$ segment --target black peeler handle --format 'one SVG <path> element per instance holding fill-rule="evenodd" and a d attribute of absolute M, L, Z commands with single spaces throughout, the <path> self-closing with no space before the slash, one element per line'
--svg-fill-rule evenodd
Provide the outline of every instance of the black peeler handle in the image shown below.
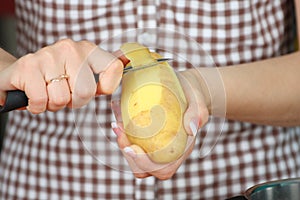
<path fill-rule="evenodd" d="M 24 91 L 18 90 L 14 90 L 12 91 L 8 91 L 7 94 L 6 100 L 4 105 L 2 106 L 0 106 L 0 113 L 4 113 L 7 112 L 20 108 L 24 107 L 28 105 L 28 99 Z"/>

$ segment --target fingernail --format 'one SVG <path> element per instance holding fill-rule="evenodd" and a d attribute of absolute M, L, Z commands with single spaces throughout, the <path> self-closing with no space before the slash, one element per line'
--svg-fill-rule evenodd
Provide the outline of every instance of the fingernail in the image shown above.
<path fill-rule="evenodd" d="M 126 147 L 123 149 L 126 154 L 133 158 L 137 157 L 136 156 L 136 153 L 134 151 L 131 147 Z"/>
<path fill-rule="evenodd" d="M 191 121 L 190 124 L 190 128 L 193 134 L 193 136 L 197 136 L 196 135 L 198 131 L 198 127 L 194 121 Z"/>
<path fill-rule="evenodd" d="M 113 130 L 113 132 L 117 135 L 115 136 L 120 137 L 122 133 L 121 129 L 120 128 L 116 122 L 111 122 L 111 126 Z"/>
<path fill-rule="evenodd" d="M 118 126 L 116 122 L 111 122 L 111 127 L 114 128 L 118 128 Z"/>

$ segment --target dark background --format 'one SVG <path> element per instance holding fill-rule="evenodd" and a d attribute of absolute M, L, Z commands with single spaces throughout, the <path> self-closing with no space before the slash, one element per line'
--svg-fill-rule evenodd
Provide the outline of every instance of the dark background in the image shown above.
<path fill-rule="evenodd" d="M 2 2 L 0 8 L 0 47 L 5 50 L 14 55 L 15 55 L 16 45 L 16 34 L 15 32 L 16 26 L 14 14 L 14 0 L 5 0 L 5 3 Z M 5 126 L 8 114 L 0 114 L 0 151 L 1 153 L 2 142 L 3 144 Z"/>

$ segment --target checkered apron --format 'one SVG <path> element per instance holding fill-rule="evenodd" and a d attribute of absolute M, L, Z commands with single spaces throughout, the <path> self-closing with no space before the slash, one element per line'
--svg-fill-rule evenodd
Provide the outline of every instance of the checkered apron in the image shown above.
<path fill-rule="evenodd" d="M 47 112 L 37 115 L 32 115 L 26 111 L 11 111 L 0 164 L 0 199 L 128 199 L 223 199 L 240 194 L 251 186 L 266 181 L 300 176 L 300 129 L 279 127 L 264 126 L 221 119 L 211 118 L 208 123 L 198 135 L 194 151 L 170 180 L 161 181 L 152 177 L 144 179 L 135 179 L 115 142 L 116 138 L 109 125 L 114 119 L 110 108 L 111 96 L 95 97 L 86 107 L 75 110 L 67 109 L 57 112 Z M 238 0 L 224 1 L 188 0 L 103 0 L 99 1 L 85 0 L 44 0 L 32 1 L 16 0 L 16 6 L 19 56 L 35 51 L 62 38 L 71 38 L 76 41 L 86 39 L 109 51 L 117 50 L 123 42 L 138 41 L 166 55 L 174 55 L 177 59 L 171 64 L 178 70 L 197 66 L 218 67 L 259 60 L 281 55 L 292 51 L 293 25 L 293 2 L 288 0 L 269 1 L 265 0 Z M 203 152 L 204 141 L 212 141 L 207 150 Z"/>

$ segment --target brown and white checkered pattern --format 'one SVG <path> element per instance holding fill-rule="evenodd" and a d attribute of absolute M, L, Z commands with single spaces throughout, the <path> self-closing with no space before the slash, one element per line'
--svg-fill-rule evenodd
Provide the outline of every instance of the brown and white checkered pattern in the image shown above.
<path fill-rule="evenodd" d="M 127 164 L 117 147 L 114 135 L 110 128 L 110 122 L 114 120 L 110 107 L 110 96 L 96 97 L 87 107 L 73 111 L 68 109 L 54 113 L 48 112 L 38 115 L 32 115 L 25 111 L 16 111 L 10 114 L 10 120 L 1 156 L 0 169 L 0 199 L 182 199 L 222 199 L 242 193 L 249 187 L 264 181 L 283 178 L 300 176 L 300 128 L 288 128 L 264 126 L 230 121 L 225 122 L 212 118 L 208 125 L 213 136 L 220 135 L 220 122 L 224 127 L 217 143 L 208 155 L 202 157 L 201 150 L 205 128 L 198 136 L 195 150 L 171 180 L 160 181 L 152 177 L 145 179 L 135 179 L 131 173 Z M 18 51 L 20 55 L 35 51 L 62 38 L 71 38 L 75 40 L 87 39 L 110 51 L 116 50 L 123 42 L 138 41 L 164 54 L 175 56 L 179 61 L 172 63 L 178 70 L 194 66 L 222 66 L 259 60 L 287 53 L 292 50 L 291 45 L 293 34 L 293 4 L 291 0 L 268 1 L 264 0 L 255 1 L 233 0 L 229 1 L 179 0 L 105 0 L 101 1 L 83 0 L 47 0 L 31 1 L 16 0 L 16 12 L 19 20 L 18 27 Z M 214 63 L 210 59 L 206 59 L 205 51 L 212 55 Z"/>

